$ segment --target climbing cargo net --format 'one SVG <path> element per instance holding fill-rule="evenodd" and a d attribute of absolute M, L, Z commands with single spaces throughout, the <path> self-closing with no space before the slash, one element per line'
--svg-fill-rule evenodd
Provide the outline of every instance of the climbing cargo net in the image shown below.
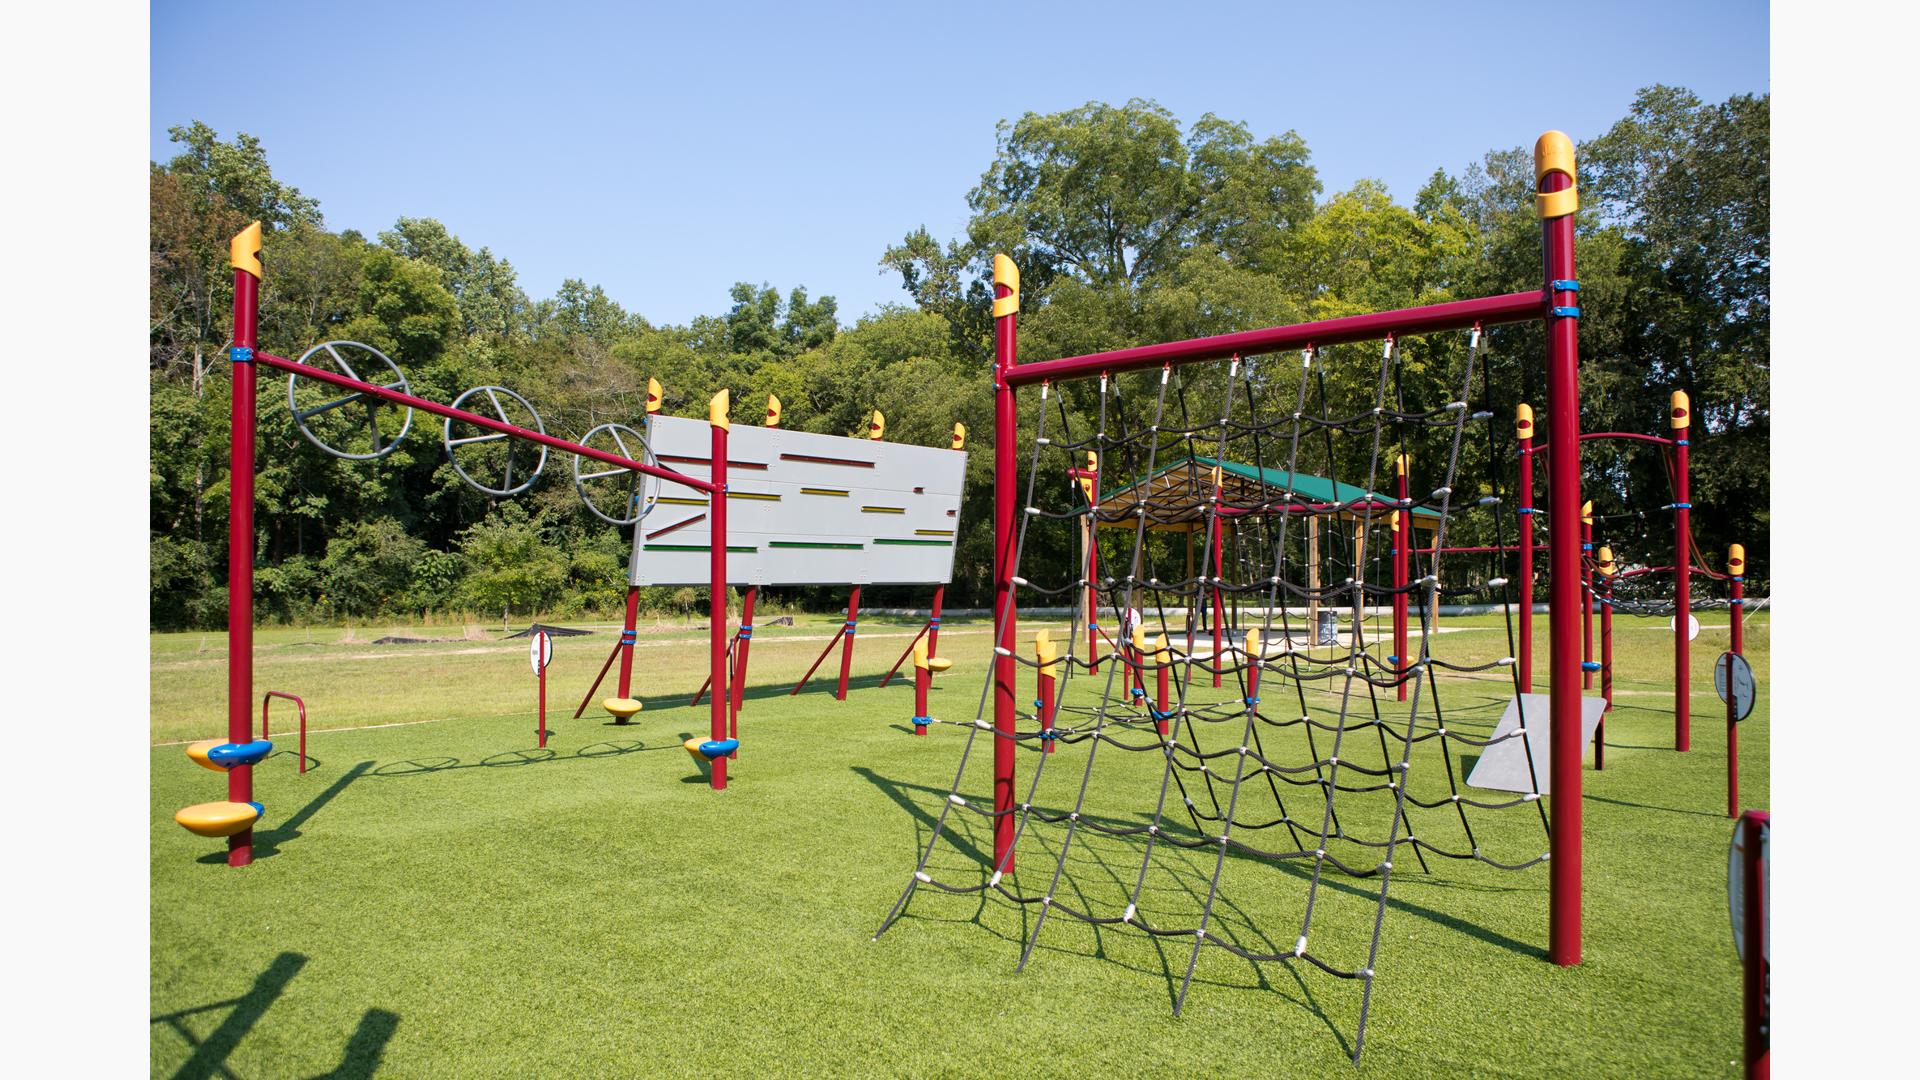
<path fill-rule="evenodd" d="M 1057 694 L 1038 696 L 1017 732 L 997 731 L 989 716 L 992 664 L 973 720 L 945 721 L 967 729 L 953 781 L 926 835 L 912 876 L 875 938 L 904 916 L 917 889 L 1008 901 L 1018 910 L 1024 969 L 1052 915 L 1191 944 L 1172 1004 L 1178 1016 L 1207 946 L 1251 963 L 1309 967 L 1361 986 L 1351 1052 L 1361 1054 L 1393 876 L 1454 863 L 1520 871 L 1546 860 L 1545 757 L 1535 762 L 1514 669 L 1512 588 L 1503 576 L 1441 584 L 1442 551 L 1454 525 L 1506 546 L 1512 521 L 1496 479 L 1472 494 L 1454 490 L 1470 428 L 1483 428 L 1490 477 L 1512 464 L 1491 413 L 1468 405 L 1476 377 L 1488 393 L 1478 327 L 1463 350 L 1455 339 L 1420 359 L 1448 366 L 1447 402 L 1410 410 L 1401 399 L 1402 342 L 1227 361 L 1102 377 L 1077 430 L 1059 388 L 1043 383 L 1010 559 L 1018 602 L 1058 606 L 1093 590 L 1121 630 L 1106 656 L 1093 657 L 1085 604 L 1075 604 L 1058 661 L 1026 647 L 1007 617 L 995 652 L 1020 664 L 1022 681 L 1057 674 Z M 1486 656 L 1454 661 L 1433 654 L 1438 603 L 1468 593 L 1499 596 L 1507 637 Z M 968 760 L 995 739 L 1011 740 L 1031 769 L 1006 809 L 968 792 Z M 1515 738 L 1526 755 L 1530 792 L 1483 792 L 1464 785 L 1462 757 Z M 1416 497 L 1380 495 L 1410 441 L 1438 450 L 1439 483 Z M 1433 538 L 1397 589 L 1387 573 L 1397 514 L 1422 514 Z M 1328 368 L 1370 363 L 1371 400 L 1352 415 L 1334 415 L 1327 402 Z M 1234 532 L 1233 554 L 1191 572 L 1170 554 L 1181 529 L 1212 551 L 1223 527 Z M 1379 614 L 1398 594 L 1408 598 L 1412 656 L 1392 657 Z M 1013 843 L 995 860 L 971 844 L 973 826 L 1013 817 Z M 1304 522 L 1329 523 L 1331 574 L 1308 572 Z M 1230 895 L 1249 875 L 1279 875 L 1248 891 L 1293 899 L 1266 918 Z M 1316 644 L 1304 608 L 1338 609 L 1346 625 L 1334 646 Z M 1329 496 L 1295 489 L 1311 466 L 1333 475 L 1344 461 L 1348 479 Z M 1522 706 L 1520 729 L 1495 737 L 1493 720 L 1511 693 Z M 1136 498 L 1094 499 L 1060 477 L 1090 472 L 1099 491 L 1138 492 Z M 1263 486 L 1229 486 L 1226 462 L 1251 464 Z M 1172 465 L 1191 474 L 1155 500 L 1151 480 Z M 1512 813 L 1538 817 L 1539 833 L 1508 821 Z M 1224 630 L 1217 652 L 1209 620 Z M 1125 538 L 1101 547 L 1100 531 Z"/>

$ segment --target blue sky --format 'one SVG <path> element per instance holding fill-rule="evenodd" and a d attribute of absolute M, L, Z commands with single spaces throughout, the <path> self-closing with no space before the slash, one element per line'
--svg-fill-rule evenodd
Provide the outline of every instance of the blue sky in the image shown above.
<path fill-rule="evenodd" d="M 956 4 L 914 13 L 907 4 L 663 6 L 588 2 L 279 4 L 160 1 L 152 6 L 151 157 L 170 157 L 166 128 L 192 120 L 261 137 L 277 176 L 319 199 L 330 226 L 375 233 L 402 215 L 437 217 L 469 243 L 511 260 L 530 295 L 550 296 L 565 277 L 582 277 L 658 324 L 722 311 L 737 279 L 838 296 L 844 320 L 906 296 L 876 265 L 882 250 L 921 223 L 942 239 L 963 231 L 966 193 L 992 158 L 996 121 L 1098 101 L 1154 98 L 1187 124 L 1207 111 L 1247 123 L 1258 137 L 1292 129 L 1304 136 L 1328 193 L 1376 177 L 1404 202 L 1437 166 L 1457 172 L 1492 148 L 1520 146 L 1551 126 L 1588 139 L 1624 115 L 1635 89 L 1658 81 L 1688 87 L 1709 100 L 1769 89 L 1766 3 L 1406 4 Z M 244 38 L 258 54 L 242 66 L 225 60 Z"/>

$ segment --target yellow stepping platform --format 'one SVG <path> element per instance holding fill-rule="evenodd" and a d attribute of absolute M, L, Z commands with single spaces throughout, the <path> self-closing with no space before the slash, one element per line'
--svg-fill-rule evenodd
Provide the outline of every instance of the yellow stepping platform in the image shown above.
<path fill-rule="evenodd" d="M 629 698 L 610 698 L 604 700 L 602 704 L 605 711 L 623 722 L 644 709 L 641 701 Z"/>
<path fill-rule="evenodd" d="M 257 804 L 243 802 L 221 801 L 188 806 L 176 812 L 175 821 L 194 834 L 209 837 L 228 837 L 247 830 L 258 820 L 262 811 Z"/>
<path fill-rule="evenodd" d="M 953 661 L 949 658 L 934 657 L 927 660 L 926 665 L 931 672 L 941 672 L 950 669 Z"/>
<path fill-rule="evenodd" d="M 224 739 L 212 739 L 193 742 L 186 747 L 186 754 L 193 761 L 203 767 L 218 772 L 225 772 L 226 768 L 212 762 L 208 756 L 209 751 L 226 743 Z"/>

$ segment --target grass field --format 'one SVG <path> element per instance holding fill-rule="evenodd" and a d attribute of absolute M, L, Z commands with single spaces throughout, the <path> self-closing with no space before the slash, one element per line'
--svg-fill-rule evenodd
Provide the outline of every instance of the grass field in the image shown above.
<path fill-rule="evenodd" d="M 1663 621 L 1622 619 L 1605 771 L 1586 773 L 1586 962 L 1565 970 L 1544 961 L 1547 874 L 1436 860 L 1429 874 L 1397 855 L 1363 1060 L 1348 1064 L 1360 989 L 1300 962 L 1251 963 L 1205 948 L 1182 1016 L 1171 1009 L 1192 944 L 1050 917 L 1026 971 L 1013 971 L 1034 911 L 1004 900 L 918 890 L 903 919 L 876 942 L 870 938 L 905 885 L 951 784 L 966 729 L 943 726 L 910 738 L 911 678 L 875 687 L 918 623 L 863 618 L 850 700 L 833 700 L 830 671 L 797 698 L 784 695 L 839 620 L 804 616 L 791 628 L 756 628 L 739 756 L 728 792 L 712 793 L 678 743 L 706 729 L 707 711 L 684 706 L 705 673 L 704 635 L 681 627 L 643 634 L 635 680 L 648 708 L 628 728 L 570 715 L 612 643 L 607 633 L 555 643 L 548 752 L 534 751 L 534 686 L 524 646 L 490 632 L 436 645 L 372 646 L 378 635 L 458 636 L 446 627 L 260 631 L 255 688 L 298 692 L 311 707 L 313 767 L 301 777 L 289 752 L 256 769 L 256 797 L 268 806 L 252 868 L 226 869 L 220 844 L 185 833 L 170 820 L 178 806 L 225 797 L 222 779 L 191 764 L 176 742 L 224 735 L 225 639 L 208 633 L 152 636 L 151 1066 L 162 1075 L 836 1075 L 1723 1076 L 1738 1073 L 1740 986 L 1726 910 L 1725 738 L 1709 665 L 1728 644 L 1725 613 L 1712 612 L 1694 648 L 1694 750 L 1672 752 L 1670 639 Z M 1250 949 L 1285 950 L 1299 931 L 1306 870 L 1236 855 L 1225 862 L 1215 928 Z M 1061 900 L 1117 915 L 1140 864 L 1139 842 L 1079 832 L 1066 860 Z M 1214 853 L 1161 846 L 1140 909 L 1154 925 L 1192 925 L 1214 869 Z M 1162 766 L 1155 756 L 1103 750 L 1086 802 L 1088 817 L 1134 823 L 1150 816 Z M 1360 967 L 1373 914 L 1373 883 L 1335 877 L 1320 889 L 1313 941 L 1341 966 Z M 936 686 L 934 715 L 969 720 L 978 707 L 989 638 L 984 623 L 949 619 L 940 648 L 956 665 Z M 1768 806 L 1768 619 L 1760 614 L 1745 638 L 1763 696 L 1741 731 L 1744 804 Z M 979 884 L 992 840 L 981 818 L 955 813 L 928 869 L 948 883 Z M 1475 840 L 1493 857 L 1518 862 L 1545 849 L 1539 814 L 1523 807 L 1474 817 Z M 1446 675 L 1439 682 L 1450 725 L 1488 730 L 1510 690 L 1500 679 Z M 1508 651 L 1497 618 L 1445 619 L 1434 655 L 1468 662 Z M 1034 825 L 1018 848 L 1019 891 L 1044 891 L 1064 828 Z M 1084 743 L 1053 754 L 1035 803 L 1070 808 L 1088 750 Z M 1437 811 L 1415 821 L 1420 835 L 1445 848 L 1462 843 L 1457 824 Z M 987 798 L 990 750 L 973 753 L 963 795 Z M 1342 803 L 1357 831 L 1383 832 L 1392 811 Z M 292 710 L 275 710 L 276 745 L 290 751 Z M 1270 678 L 1262 698 L 1278 710 L 1294 691 Z M 1335 696 L 1314 691 L 1308 708 L 1326 716 Z M 1022 788 L 1038 755 L 1021 751 Z"/>

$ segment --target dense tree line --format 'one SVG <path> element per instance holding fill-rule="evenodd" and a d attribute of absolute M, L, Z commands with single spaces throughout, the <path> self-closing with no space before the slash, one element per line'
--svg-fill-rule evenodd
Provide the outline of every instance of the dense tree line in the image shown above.
<path fill-rule="evenodd" d="M 1133 100 L 1002 122 L 996 154 L 970 195 L 966 235 L 944 241 L 916 228 L 880 257 L 902 280 L 906 301 L 843 326 L 833 297 L 741 282 L 724 313 L 659 327 L 584 281 L 567 280 L 550 299 L 529 298 L 509 261 L 467 243 L 431 218 L 403 218 L 375 237 L 327 230 L 317 201 L 274 177 L 259 141 L 241 133 L 228 143 L 199 122 L 172 131 L 180 152 L 151 168 L 151 622 L 161 628 L 217 625 L 224 611 L 230 235 L 255 218 L 267 224 L 261 338 L 285 353 L 329 338 L 365 341 L 393 357 L 417 393 L 444 401 L 481 382 L 511 386 L 538 405 L 550 432 L 577 437 L 595 424 L 640 416 L 649 375 L 666 386 L 666 411 L 700 416 L 712 391 L 729 386 L 745 423 L 776 393 L 793 428 L 859 435 L 872 408 L 886 412 L 889 439 L 941 446 L 955 420 L 975 432 L 952 603 L 983 603 L 990 569 L 990 258 L 1007 251 L 1023 271 L 1022 358 L 1030 360 L 1539 286 L 1530 147 L 1496 150 L 1456 174 L 1439 169 L 1405 206 L 1372 180 L 1325 194 L 1304 141 L 1292 132 L 1266 138 L 1210 114 L 1186 127 L 1156 104 Z M 1676 88 L 1650 87 L 1606 134 L 1580 146 L 1583 415 L 1586 428 L 1661 432 L 1671 388 L 1693 396 L 1694 515 L 1701 553 L 1715 567 L 1730 540 L 1748 544 L 1753 579 L 1766 577 L 1769 334 L 1768 98 L 1742 95 L 1714 105 Z M 425 426 L 380 462 L 342 462 L 318 453 L 294 429 L 279 379 L 261 385 L 257 531 L 260 618 L 310 619 L 468 611 L 611 612 L 623 593 L 625 540 L 581 508 L 567 483 L 547 480 L 517 500 L 492 500 L 459 481 Z M 1607 449 L 1586 455 L 1587 492 L 1624 557 L 1659 557 L 1667 487 L 1660 455 Z M 1538 328 L 1518 325 L 1493 334 L 1475 404 L 1508 418 L 1516 401 L 1544 402 Z M 1436 337 L 1405 349 L 1394 392 L 1410 404 L 1446 401 L 1458 385 L 1465 341 Z M 1372 403 L 1378 369 L 1373 362 L 1328 362 L 1313 400 L 1338 415 Z M 1468 490 L 1512 489 L 1511 446 L 1467 445 L 1458 482 Z M 1368 466 L 1366 440 L 1344 439 L 1300 457 L 1299 468 L 1352 480 Z M 1268 411 L 1297 393 L 1298 364 L 1258 364 L 1246 392 Z M 1199 368 L 1178 378 L 1182 408 L 1217 417 L 1224 380 Z M 1092 386 L 1063 387 L 1054 421 L 1089 431 L 1098 403 Z M 1431 432 L 1409 448 L 1436 471 L 1446 446 Z M 825 604 L 826 594 L 794 589 L 783 601 Z M 672 592 L 658 589 L 649 606 L 672 609 Z M 1034 558 L 1065 557 L 1040 540 Z"/>

